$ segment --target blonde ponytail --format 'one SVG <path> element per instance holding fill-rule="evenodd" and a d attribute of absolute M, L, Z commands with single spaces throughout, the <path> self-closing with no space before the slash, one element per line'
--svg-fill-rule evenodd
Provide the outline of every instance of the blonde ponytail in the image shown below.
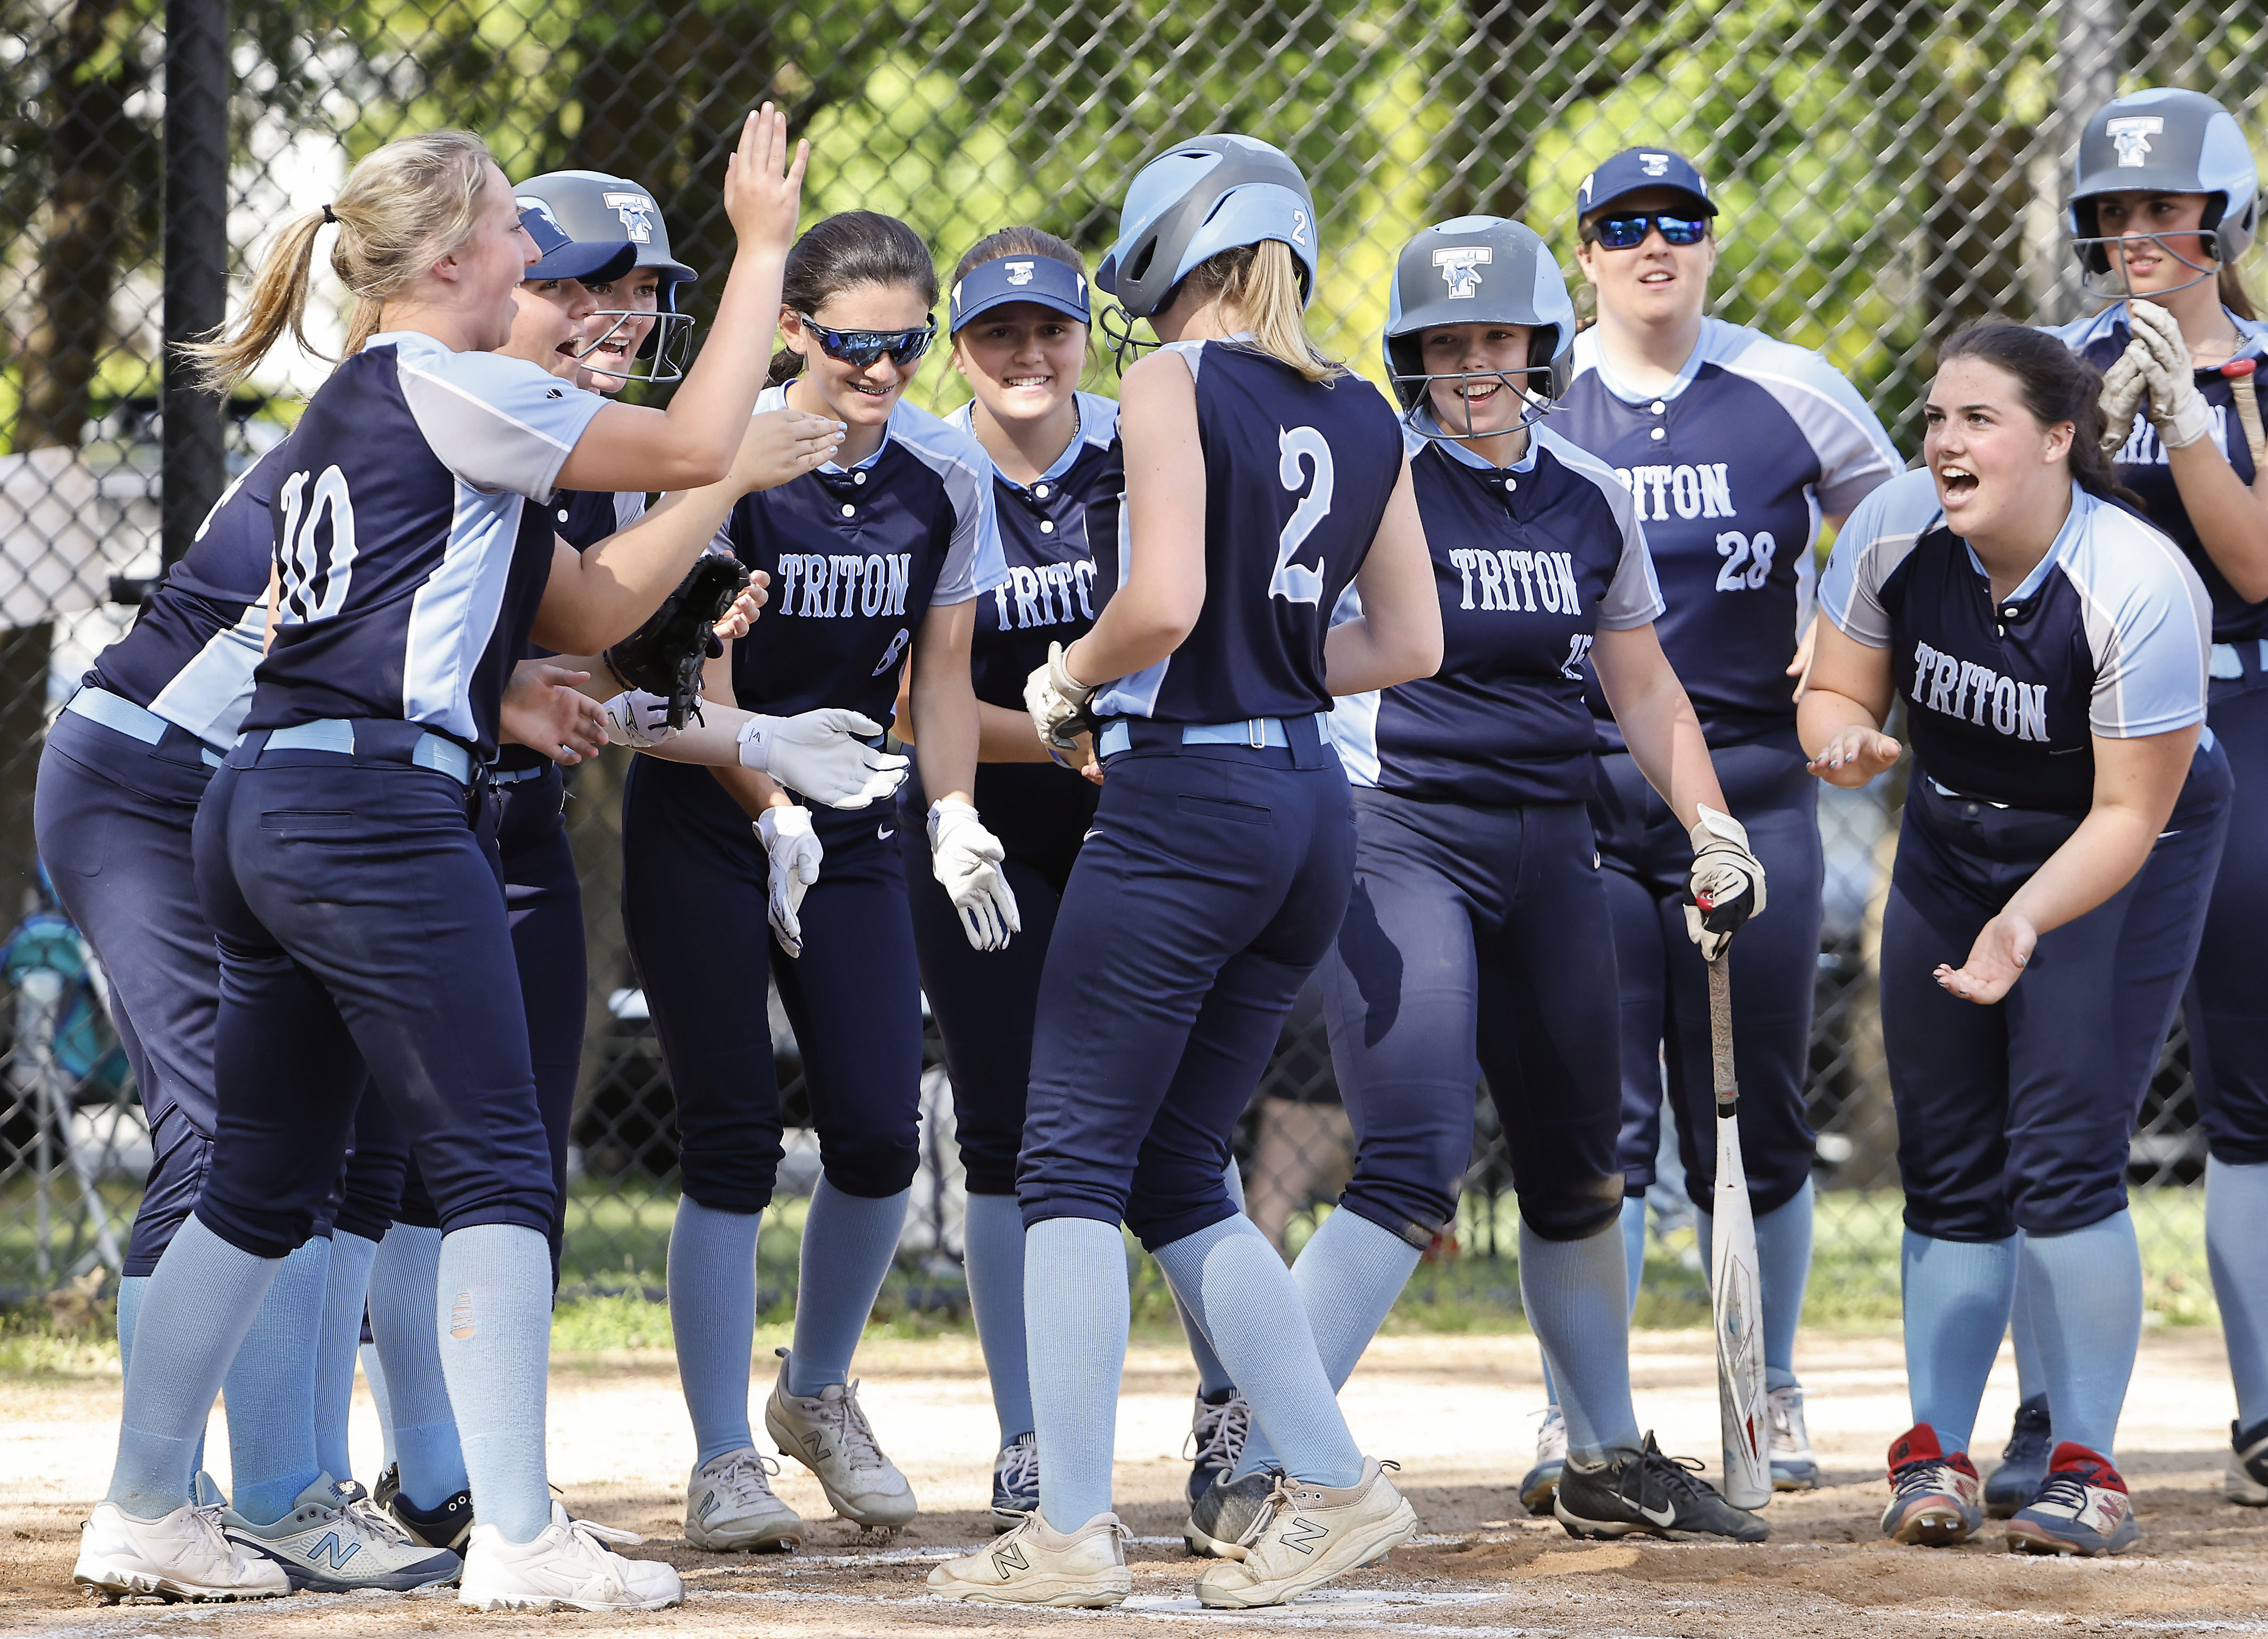
<path fill-rule="evenodd" d="M 226 392 L 248 374 L 289 329 L 303 351 L 321 358 L 305 331 L 315 235 L 328 223 L 335 222 L 339 231 L 331 253 L 331 267 L 355 298 L 344 353 L 351 357 L 378 330 L 385 303 L 401 294 L 437 262 L 462 249 L 475 232 L 491 155 L 482 139 L 466 131 L 441 130 L 388 142 L 356 164 L 334 203 L 293 220 L 270 247 L 255 277 L 251 302 L 233 332 L 180 345 L 207 391 Z"/>
<path fill-rule="evenodd" d="M 1289 246 L 1272 240 L 1219 253 L 1191 270 L 1184 281 L 1202 296 L 1217 299 L 1225 321 L 1249 334 L 1253 349 L 1281 362 L 1311 381 L 1326 382 L 1351 373 L 1344 365 L 1321 351 L 1307 329 L 1297 268 Z"/>

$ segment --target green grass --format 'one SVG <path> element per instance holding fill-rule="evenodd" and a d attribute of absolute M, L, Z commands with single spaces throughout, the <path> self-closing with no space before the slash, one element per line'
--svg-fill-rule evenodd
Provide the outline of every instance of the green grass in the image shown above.
<path fill-rule="evenodd" d="M 563 1354 L 668 1348 L 673 1340 L 663 1289 L 667 1240 L 676 1195 L 660 1188 L 586 1180 L 575 1189 L 553 1343 Z M 1805 1321 L 1811 1327 L 1883 1328 L 1897 1325 L 1901 1199 L 1894 1192 L 1828 1192 L 1820 1196 Z M 1458 1227 L 1462 1256 L 1420 1264 L 1387 1325 L 1395 1333 L 1524 1332 L 1518 1292 L 1516 1207 L 1506 1200 L 1490 1225 L 1485 1203 L 1469 1202 Z M 2202 1190 L 2135 1191 L 2133 1210 L 2146 1273 L 2146 1318 L 2151 1325 L 2218 1323 L 2204 1258 Z M 114 1374 L 117 1353 L 106 1320 L 74 1332 L 59 1330 L 40 1303 L 0 1312 L 0 1376 Z M 890 1273 L 873 1312 L 873 1336 L 909 1339 L 969 1333 L 966 1285 L 947 1260 L 927 1267 L 902 1262 Z M 1702 1327 L 1709 1319 L 1705 1288 L 1688 1231 L 1665 1243 L 1649 1238 L 1646 1272 L 1635 1321 L 1641 1327 Z M 805 1202 L 796 1199 L 769 1209 L 759 1244 L 760 1343 L 785 1342 L 792 1315 Z M 1179 1331 L 1170 1296 L 1156 1264 L 1128 1240 L 1136 1335 L 1165 1340 Z M 0 1268 L 31 1275 L 28 1199 L 0 1194 Z M 1319 1220 L 1312 1215 L 1292 1226 L 1295 1252 Z M 1501 1257 L 1487 1256 L 1491 1226 Z"/>

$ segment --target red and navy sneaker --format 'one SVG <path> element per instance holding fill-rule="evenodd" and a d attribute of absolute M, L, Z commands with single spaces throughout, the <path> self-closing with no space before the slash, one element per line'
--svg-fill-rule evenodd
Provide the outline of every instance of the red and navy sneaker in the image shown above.
<path fill-rule="evenodd" d="M 1932 1426 L 1918 1423 L 1890 1445 L 1888 1460 L 1892 1496 L 1881 1521 L 1884 1536 L 1902 1544 L 1938 1547 L 1956 1544 L 1972 1536 L 1982 1526 L 1981 1480 L 1965 1451 L 1945 1454 Z"/>
<path fill-rule="evenodd" d="M 2008 1522 L 2007 1540 L 2010 1551 L 2095 1556 L 2117 1553 L 2139 1540 L 2139 1532 L 2125 1483 L 2106 1458 L 2089 1449 L 2066 1440 L 2055 1446 L 2047 1478 L 2030 1502 Z"/>

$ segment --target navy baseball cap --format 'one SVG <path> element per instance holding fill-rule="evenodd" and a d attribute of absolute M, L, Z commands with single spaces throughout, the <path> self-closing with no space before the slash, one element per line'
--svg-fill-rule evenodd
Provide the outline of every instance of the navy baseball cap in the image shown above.
<path fill-rule="evenodd" d="M 626 240 L 592 241 L 573 240 L 563 230 L 548 204 L 538 198 L 516 196 L 521 225 L 530 235 L 541 255 L 522 273 L 523 281 L 571 278 L 605 282 L 626 273 L 634 262 L 638 247 Z"/>
<path fill-rule="evenodd" d="M 1701 212 L 1712 218 L 1719 212 L 1697 169 L 1682 155 L 1665 148 L 1638 148 L 1625 149 L 1601 164 L 1580 184 L 1576 199 L 1579 223 L 1631 195 L 1648 189 L 1672 189 L 1690 196 Z"/>
<path fill-rule="evenodd" d="M 978 265 L 954 285 L 950 297 L 949 331 L 955 334 L 981 313 L 1016 301 L 1035 303 L 1084 324 L 1092 322 L 1087 282 L 1079 270 L 1049 256 L 1027 254 L 1001 257 Z"/>

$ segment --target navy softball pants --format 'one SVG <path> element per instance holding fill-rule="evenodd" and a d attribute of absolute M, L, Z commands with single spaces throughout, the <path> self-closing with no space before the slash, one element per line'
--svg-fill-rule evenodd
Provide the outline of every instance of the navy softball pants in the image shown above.
<path fill-rule="evenodd" d="M 1327 953 L 1346 910 L 1355 839 L 1347 780 L 1311 717 L 1285 722 L 1290 747 L 1182 746 L 1171 726 L 1133 725 L 1134 748 L 1110 757 L 1094 827 L 1071 870 L 1042 973 L 1018 1195 L 1026 1225 L 1070 1216 L 1125 1224 L 1152 1251 L 1226 1220 L 1237 1211 L 1223 1183 L 1233 1127 L 1260 1078 L 1298 990 Z"/>
<path fill-rule="evenodd" d="M 1002 869 L 1016 897 L 1023 927 L 1004 950 L 980 953 L 970 946 L 949 897 L 935 878 L 926 832 L 927 797 L 917 778 L 909 778 L 898 791 L 899 836 L 922 986 L 937 1024 L 954 1096 L 957 1139 L 970 1195 L 1012 1195 L 1026 1112 L 1041 976 L 1070 874 L 1097 806 L 1098 790 L 1078 775 L 1049 764 L 981 765 L 975 795 L 983 819 L 1004 845 Z"/>
<path fill-rule="evenodd" d="M 1359 1145 L 1355 1170 L 1340 1205 L 1420 1248 L 1452 1219 L 1473 1151 L 1476 1074 L 1484 1074 L 1506 1132 L 1522 1220 L 1548 1240 L 1588 1237 L 1617 1215 L 1625 1187 L 1616 1153 L 1622 1108 L 1615 949 L 1589 812 L 1579 802 L 1486 810 L 1359 789 L 1353 794 L 1357 843 L 1352 894 L 1341 932 L 1322 970 L 1324 1005 L 1336 1077 Z"/>
<path fill-rule="evenodd" d="M 810 810 L 825 855 L 819 881 L 808 890 L 799 911 L 805 948 L 796 959 L 778 949 L 766 924 L 768 858 L 746 815 L 706 769 L 637 758 L 624 791 L 622 914 L 630 953 L 644 990 L 675 1095 L 684 1193 L 711 1210 L 753 1214 L 770 1204 L 781 1155 L 782 1119 L 767 1018 L 767 978 L 775 980 L 800 1048 L 826 1178 L 846 1195 L 886 1198 L 909 1188 L 919 1163 L 920 992 L 895 806 Z"/>
<path fill-rule="evenodd" d="M 498 1027 L 524 1015 L 485 794 L 407 760 L 422 733 L 410 724 L 357 723 L 357 754 L 266 749 L 264 732 L 246 736 L 210 785 L 194 836 L 199 894 L 221 949 L 221 1000 L 215 1050 L 219 1114 L 213 1161 L 196 1213 L 217 1235 L 258 1258 L 281 1258 L 302 1239 L 346 1155 L 365 1071 L 402 1127 L 444 1229 L 508 1222 L 549 1233 L 556 1195 L 524 1029 Z"/>
<path fill-rule="evenodd" d="M 67 711 L 51 726 L 41 754 L 34 797 L 35 835 L 60 902 L 99 957 L 109 986 L 112 1013 L 152 1132 L 153 1160 L 126 1254 L 124 1275 L 147 1276 L 194 1205 L 210 1159 L 215 1126 L 214 1030 L 219 1007 L 219 963 L 210 928 L 197 900 L 191 847 L 192 824 L 216 764 L 195 735 L 171 725 L 155 745 Z"/>
<path fill-rule="evenodd" d="M 2268 678 L 2261 669 L 2259 645 L 2250 641 L 2230 646 L 2244 672 L 2242 677 L 2213 681 L 2207 720 L 2229 764 L 2234 786 L 2227 845 L 2220 862 L 2184 1010 L 2198 1111 L 2212 1155 L 2229 1164 L 2268 1163 L 2268 848 L 2261 845 L 2268 836 Z"/>
<path fill-rule="evenodd" d="M 1743 927 L 1728 955 L 1735 1052 L 1742 1082 L 1737 1120 L 1753 1208 L 1761 1216 L 1791 1200 L 1809 1177 L 1815 1147 L 1804 1102 L 1825 870 L 1816 817 L 1816 784 L 1792 734 L 1711 750 L 1730 813 L 1746 827 L 1753 852 L 1766 870 L 1767 912 Z M 1625 752 L 1602 756 L 1600 787 L 1592 805 L 1611 910 L 1621 989 L 1623 1113 L 1621 1155 L 1628 1195 L 1640 1196 L 1654 1182 L 1664 1063 L 1689 1195 L 1702 1212 L 1711 1211 L 1715 1175 L 1714 1109 L 1705 963 L 1686 933 L 1683 906 L 1693 855 L 1688 834 Z"/>
<path fill-rule="evenodd" d="M 1881 1006 L 1909 1229 L 1939 1240 L 1997 1242 L 2016 1232 L 2063 1235 L 2111 1217 L 2127 1206 L 2124 1178 L 2133 1123 L 2195 957 L 2230 808 L 2231 779 L 2219 747 L 2200 748 L 2169 824 L 2138 875 L 2102 905 L 2041 937 L 2022 976 L 2001 1002 L 1984 1008 L 1948 994 L 1931 977 L 1937 963 L 1962 964 L 1980 930 L 2077 827 L 2076 816 L 2005 808 L 1943 794 L 1918 769 L 1909 790 L 1885 915 L 1881 953 Z"/>

